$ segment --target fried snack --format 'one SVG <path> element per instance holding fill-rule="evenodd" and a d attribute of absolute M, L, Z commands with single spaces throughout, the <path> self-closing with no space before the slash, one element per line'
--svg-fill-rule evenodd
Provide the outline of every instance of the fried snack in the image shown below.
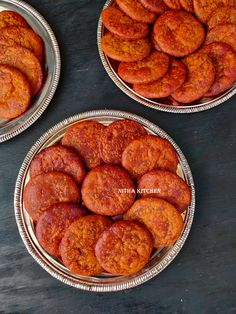
<path fill-rule="evenodd" d="M 28 27 L 28 25 L 24 18 L 20 15 L 17 13 L 13 11 L 7 10 L 5 10 L 0 12 L 0 29 L 5 28 L 3 27 L 16 26 Z"/>
<path fill-rule="evenodd" d="M 117 8 L 113 7 L 109 7 L 105 9 L 104 9 L 101 14 L 103 23 L 108 30 L 116 35 L 117 35 L 125 39 L 139 39 L 143 38 L 147 36 L 149 32 L 149 28 L 147 24 L 145 23 L 135 21 L 125 14 L 120 10 Z"/>
<path fill-rule="evenodd" d="M 104 162 L 110 164 L 121 164 L 122 154 L 124 150 L 132 140 L 136 139 L 143 135 L 147 134 L 147 133 L 143 126 L 137 122 L 127 119 L 119 120 L 112 123 L 108 126 L 106 128 L 103 132 L 99 144 L 100 154 Z"/>
<path fill-rule="evenodd" d="M 178 11 L 172 10 L 166 12 L 157 19 L 154 26 L 154 37 L 161 50 L 169 54 L 177 57 L 181 57 L 186 56 L 192 53 L 200 47 L 203 42 L 205 38 L 205 32 L 203 27 L 201 23 L 195 18 L 190 14 L 184 11 Z"/>
<path fill-rule="evenodd" d="M 213 64 L 210 58 L 206 54 L 198 52 L 187 57 L 182 60 L 187 68 L 187 76 L 184 84 L 173 93 L 172 92 L 172 97 L 177 101 L 183 103 L 190 103 L 204 96 L 214 83 L 215 77 L 215 69 Z"/>
<path fill-rule="evenodd" d="M 182 217 L 178 210 L 172 205 L 166 201 L 162 199 L 148 197 L 150 198 L 142 198 L 136 201 L 133 205 L 127 212 L 124 216 L 124 219 L 133 220 L 138 221 L 144 224 L 151 233 L 153 237 L 154 241 L 154 248 L 161 248 L 166 247 L 173 244 L 177 241 L 181 234 L 184 225 Z"/>
<path fill-rule="evenodd" d="M 206 53 L 211 59 L 215 67 L 216 73 L 215 81 L 210 89 L 204 96 L 214 96 L 224 92 L 232 86 L 236 79 L 236 52 L 228 45 L 224 43 L 218 42 L 214 42 L 207 45 L 202 48 L 200 52 Z"/>
<path fill-rule="evenodd" d="M 24 190 L 23 199 L 25 208 L 28 213 L 35 222 L 37 222 L 41 214 L 50 206 L 57 203 L 64 202 L 80 202 L 81 197 L 80 195 L 80 191 L 77 185 L 70 176 L 60 172 L 50 172 L 48 173 L 44 173 L 32 178 L 27 184 Z"/>
<path fill-rule="evenodd" d="M 30 176 L 33 177 L 38 175 L 44 173 L 55 171 L 62 172 L 67 174 L 71 176 L 79 185 L 82 181 L 85 175 L 85 168 L 81 159 L 79 155 L 71 149 L 60 145 L 54 145 L 44 149 L 37 154 L 33 159 L 30 165 Z"/>
<path fill-rule="evenodd" d="M 14 67 L 21 71 L 26 77 L 30 84 L 31 88 L 31 94 L 34 95 L 39 91 L 42 85 L 42 80 L 43 78 L 41 65 L 37 57 L 29 50 L 20 46 L 8 47 L 4 46 L 0 46 L 0 63 L 9 65 Z"/>
<path fill-rule="evenodd" d="M 154 51 L 146 58 L 141 61 L 133 62 L 120 62 L 118 69 L 118 75 L 125 81 L 132 84 L 145 83 L 150 83 L 155 81 L 163 77 L 167 71 L 169 66 L 169 57 L 165 53 L 161 52 Z"/>
<path fill-rule="evenodd" d="M 188 209 L 191 202 L 191 192 L 190 188 L 184 180 L 177 175 L 173 173 L 168 171 L 158 170 L 154 170 L 147 173 L 142 176 L 138 182 L 138 191 L 142 197 L 157 197 L 163 199 L 167 201 L 176 207 L 181 213 Z"/>
<path fill-rule="evenodd" d="M 118 61 L 130 62 L 135 61 L 139 61 L 143 59 L 148 56 L 151 50 L 151 45 L 150 41 L 146 38 L 137 40 L 129 40 L 123 39 L 109 32 L 102 37 L 102 46 L 103 52 L 111 58 Z"/>
<path fill-rule="evenodd" d="M 181 5 L 179 0 L 163 0 L 167 6 L 171 9 L 175 10 L 179 10 L 181 9 Z"/>
<path fill-rule="evenodd" d="M 36 228 L 36 236 L 39 242 L 44 249 L 49 253 L 57 257 L 61 256 L 60 255 L 59 250 L 59 246 L 62 239 L 65 233 L 65 232 L 72 223 L 79 218 L 87 215 L 87 211 L 76 203 L 58 203 L 49 207 L 40 217 L 37 223 Z"/>
<path fill-rule="evenodd" d="M 139 1 L 140 0 L 118 0 L 116 1 L 120 9 L 126 14 L 133 19 L 140 22 L 148 23 L 152 23 L 155 21 L 156 15 L 145 8 Z"/>
<path fill-rule="evenodd" d="M 143 268 L 148 261 L 149 261 L 153 246 L 153 240 L 151 234 L 142 224 L 135 222 L 122 220 L 124 221 L 116 221 L 112 226 L 104 231 L 99 238 L 95 247 L 95 254 L 100 264 L 106 271 L 115 275 L 128 275 L 137 272 Z"/>
<path fill-rule="evenodd" d="M 161 49 L 156 40 L 155 41 L 154 33 L 152 32 L 151 36 L 151 40 L 152 46 L 156 49 L 154 50 L 161 51 Z"/>
<path fill-rule="evenodd" d="M 181 86 L 182 86 L 185 80 L 186 74 L 186 68 L 184 64 L 180 61 L 172 59 L 170 66 L 168 71 L 163 78 L 150 84 L 134 84 L 133 87 L 134 91 L 141 95 L 141 96 L 149 98 L 161 98 L 170 96 L 173 92 Z"/>
<path fill-rule="evenodd" d="M 194 13 L 193 2 L 193 0 L 179 0 L 180 4 L 183 8 L 185 10 L 190 13 Z"/>
<path fill-rule="evenodd" d="M 209 44 L 213 42 L 221 42 L 225 43 L 229 45 L 236 51 L 236 35 L 235 37 L 236 31 L 236 24 L 221 24 L 211 29 L 207 34 L 205 44 Z"/>
<path fill-rule="evenodd" d="M 86 207 L 93 212 L 97 214 L 105 215 L 110 216 L 114 216 L 122 214 L 130 208 L 134 201 L 136 196 L 135 187 L 128 173 L 121 167 L 113 165 L 102 165 L 104 166 L 99 166 L 91 170 L 86 176 L 83 182 L 82 187 L 82 199 Z"/>
<path fill-rule="evenodd" d="M 169 142 L 169 141 L 158 136 L 150 135 L 146 135 L 134 140 L 127 146 L 122 155 L 122 166 L 130 173 L 133 178 L 138 179 L 146 173 L 150 171 L 158 168 L 171 171 L 175 173 L 177 168 L 178 162 L 178 158 L 176 152 L 174 148 Z"/>
<path fill-rule="evenodd" d="M 225 24 L 229 23 L 232 24 L 236 24 L 236 8 L 231 6 L 224 6 L 226 7 L 221 7 L 214 10 L 207 23 L 208 27 L 208 29 L 211 29 L 221 24 Z"/>
<path fill-rule="evenodd" d="M 62 139 L 62 145 L 75 149 L 83 159 L 88 169 L 90 169 L 99 165 L 103 163 L 99 153 L 99 140 L 105 127 L 105 126 L 95 121 L 84 121 L 75 124 L 68 128 Z"/>
<path fill-rule="evenodd" d="M 144 7 L 148 10 L 156 14 L 161 14 L 165 12 L 165 11 L 169 9 L 168 7 L 163 0 L 139 0 Z"/>
<path fill-rule="evenodd" d="M 72 272 L 80 275 L 87 276 L 92 276 L 100 273 L 104 271 L 103 270 L 95 256 L 94 252 L 94 248 L 97 241 L 101 234 L 111 225 L 111 221 L 106 217 L 101 216 L 97 215 L 90 215 L 81 218 L 72 223 L 65 233 L 60 245 L 60 252 L 64 265 Z"/>
<path fill-rule="evenodd" d="M 4 118 L 9 119 L 15 118 L 25 112 L 29 105 L 31 97 L 30 86 L 25 76 L 18 70 L 10 66 L 0 64 L 0 87 L 1 85 L 0 92 L 0 118 Z"/>
<path fill-rule="evenodd" d="M 2 29 L 1 28 L 0 39 L 0 45 L 10 46 L 14 46 L 19 45 L 32 51 L 39 60 L 41 63 L 42 61 L 43 49 L 43 44 L 41 38 L 32 30 L 28 28 L 24 27 L 14 26 L 10 26 L 12 27 L 6 27 Z"/>

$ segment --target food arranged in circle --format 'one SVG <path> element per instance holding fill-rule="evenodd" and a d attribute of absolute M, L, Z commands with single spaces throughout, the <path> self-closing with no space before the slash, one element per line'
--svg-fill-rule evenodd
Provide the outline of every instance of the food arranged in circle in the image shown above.
<path fill-rule="evenodd" d="M 32 219 L 35 229 L 35 234 L 41 247 L 69 269 L 74 274 L 85 276 L 95 276 L 105 272 L 114 275 L 127 275 L 135 273 L 143 269 L 150 260 L 156 249 L 160 249 L 174 244 L 180 237 L 183 230 L 185 214 L 191 204 L 191 190 L 189 186 L 179 175 L 178 167 L 179 161 L 177 152 L 168 140 L 156 135 L 151 134 L 138 122 L 127 119 L 119 119 L 107 126 L 94 120 L 86 120 L 71 124 L 66 130 L 59 141 L 43 149 L 34 156 L 29 167 L 29 179 L 24 187 L 23 196 L 24 209 Z"/>
<path fill-rule="evenodd" d="M 5 10 L 0 12 L 0 118 L 11 119 L 19 117 L 21 115 L 29 108 L 32 97 L 36 96 L 43 84 L 43 67 L 44 47 L 43 42 L 39 35 L 33 31 L 23 17 L 14 11 Z"/>
<path fill-rule="evenodd" d="M 112 64 L 113 69 L 128 87 L 133 89 L 140 96 L 151 99 L 165 99 L 165 104 L 171 104 L 177 106 L 187 106 L 206 97 L 214 97 L 224 93 L 232 87 L 236 81 L 236 68 L 233 61 L 229 62 L 229 52 L 223 52 L 223 61 L 219 62 L 219 48 L 218 55 L 215 60 L 215 53 L 210 53 L 207 47 L 210 43 L 225 44 L 230 45 L 232 61 L 236 56 L 236 0 L 213 0 L 116 0 L 107 8 L 102 11 L 101 17 L 105 30 L 104 34 L 101 40 L 101 47 L 105 55 L 111 59 L 116 60 Z M 227 63 L 227 67 L 222 66 L 227 72 L 222 79 L 219 69 L 222 63 Z M 219 79 L 221 80 L 219 88 Z"/>

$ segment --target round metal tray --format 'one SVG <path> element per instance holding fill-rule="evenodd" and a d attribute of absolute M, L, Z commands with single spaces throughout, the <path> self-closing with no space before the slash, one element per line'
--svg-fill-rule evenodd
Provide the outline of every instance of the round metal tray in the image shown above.
<path fill-rule="evenodd" d="M 16 219 L 20 234 L 25 245 L 28 251 L 39 264 L 49 273 L 54 277 L 66 284 L 80 289 L 98 292 L 106 292 L 123 290 L 134 287 L 143 283 L 160 273 L 174 259 L 181 249 L 189 233 L 193 221 L 195 206 L 195 193 L 194 184 L 190 168 L 183 154 L 172 138 L 156 125 L 143 118 L 131 113 L 113 110 L 97 110 L 76 115 L 61 122 L 48 131 L 36 142 L 27 155 L 22 165 L 16 182 L 14 202 Z M 125 118 L 133 120 L 142 124 L 149 133 L 158 135 L 169 140 L 176 150 L 179 158 L 179 163 L 177 173 L 184 178 L 191 188 L 191 203 L 187 211 L 183 214 L 184 222 L 184 228 L 179 239 L 174 245 L 164 249 L 156 250 L 148 264 L 139 272 L 135 274 L 127 276 L 115 276 L 106 274 L 102 274 L 98 276 L 80 276 L 72 273 L 56 259 L 45 251 L 39 244 L 35 235 L 34 225 L 23 205 L 23 191 L 25 186 L 29 179 L 29 174 L 28 172 L 30 164 L 35 155 L 41 150 L 46 147 L 54 144 L 61 140 L 67 128 L 78 121 L 95 120 L 106 125 L 108 125 L 116 120 Z"/>
<path fill-rule="evenodd" d="M 101 47 L 101 40 L 106 30 L 102 22 L 101 15 L 98 22 L 97 37 L 97 41 L 99 53 L 102 63 L 105 69 L 110 77 L 117 86 L 126 94 L 133 99 L 142 104 L 146 106 L 157 110 L 174 113 L 193 113 L 202 111 L 210 109 L 221 104 L 236 94 L 236 83 L 225 93 L 215 97 L 209 98 L 204 98 L 188 105 L 182 106 L 173 105 L 173 101 L 167 98 L 159 99 L 150 99 L 143 97 L 138 94 L 127 84 L 118 76 L 117 71 L 117 62 L 111 59 L 104 54 Z M 107 0 L 103 8 L 104 9 L 114 4 L 115 0 Z"/>
<path fill-rule="evenodd" d="M 60 53 L 57 41 L 50 27 L 43 17 L 33 8 L 25 2 L 16 0 L 0 0 L 0 11 L 7 10 L 11 10 L 16 12 L 23 16 L 35 32 L 40 35 L 44 43 L 45 58 L 44 59 L 43 69 L 44 77 L 43 86 L 40 91 L 31 101 L 30 107 L 28 109 L 24 114 L 17 118 L 13 119 L 0 119 L 0 143 L 6 141 L 22 132 L 37 120 L 49 104 L 56 90 L 59 81 L 61 65 Z"/>

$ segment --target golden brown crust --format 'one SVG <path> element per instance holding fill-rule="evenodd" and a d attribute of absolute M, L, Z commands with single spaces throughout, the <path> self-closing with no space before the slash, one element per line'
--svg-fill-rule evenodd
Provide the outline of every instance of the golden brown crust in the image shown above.
<path fill-rule="evenodd" d="M 175 10 L 179 10 L 181 9 L 181 5 L 179 0 L 163 0 L 167 6 L 171 9 Z"/>
<path fill-rule="evenodd" d="M 138 223 L 130 221 L 117 221 L 109 228 L 102 233 L 95 246 L 95 254 L 101 266 L 108 272 L 117 275 L 128 275 L 137 272 L 142 269 L 149 260 L 153 245 L 152 237 L 149 231 L 142 225 Z"/>
<path fill-rule="evenodd" d="M 103 270 L 96 258 L 94 252 L 94 248 L 96 243 L 102 232 L 106 230 L 111 225 L 111 221 L 107 218 L 102 216 L 96 215 L 89 215 L 81 218 L 72 223 L 66 231 L 64 236 L 61 242 L 60 248 L 60 252 L 63 262 L 68 269 L 72 272 L 80 275 L 87 276 L 92 276 L 101 273 Z"/>
<path fill-rule="evenodd" d="M 161 14 L 165 12 L 165 11 L 169 9 L 167 5 L 165 4 L 163 0 L 140 0 L 141 4 L 148 10 L 156 14 Z"/>
<path fill-rule="evenodd" d="M 226 24 L 228 23 L 232 24 L 236 24 L 236 8 L 231 6 L 227 6 L 223 7 L 220 7 L 214 10 L 211 15 L 207 23 L 208 27 L 208 29 L 212 29 L 212 28 L 221 24 Z"/>
<path fill-rule="evenodd" d="M 24 18 L 20 15 L 17 13 L 13 11 L 7 10 L 5 10 L 0 12 L 0 29 L 5 28 L 3 27 L 16 26 L 28 27 L 28 25 Z"/>
<path fill-rule="evenodd" d="M 179 1 L 181 5 L 184 9 L 185 10 L 190 13 L 194 13 L 193 2 L 193 0 L 179 0 Z"/>
<path fill-rule="evenodd" d="M 235 37 L 236 31 L 236 24 L 221 24 L 211 29 L 207 34 L 205 44 L 209 44 L 213 42 L 221 42 L 225 43 L 229 45 L 236 51 L 236 35 Z"/>

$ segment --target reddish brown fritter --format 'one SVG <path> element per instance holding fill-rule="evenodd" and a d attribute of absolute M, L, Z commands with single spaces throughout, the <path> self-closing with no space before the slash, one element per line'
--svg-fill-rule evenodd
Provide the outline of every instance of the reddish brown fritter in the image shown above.
<path fill-rule="evenodd" d="M 171 9 L 175 10 L 179 10 L 181 9 L 181 5 L 179 0 L 163 0 L 167 6 Z"/>
<path fill-rule="evenodd" d="M 155 21 L 156 15 L 148 10 L 143 6 L 139 0 L 117 0 L 116 2 L 122 11 L 133 19 L 138 21 L 141 22 L 148 23 L 152 23 Z"/>
<path fill-rule="evenodd" d="M 126 170 L 121 167 L 113 165 L 102 165 L 104 166 L 99 166 L 91 170 L 86 176 L 83 182 L 81 191 L 82 193 L 82 199 L 86 207 L 93 212 L 97 214 L 105 215 L 110 216 L 114 216 L 122 214 L 130 208 L 133 203 L 135 199 L 136 193 L 134 184 L 132 180 Z"/>
<path fill-rule="evenodd" d="M 190 13 L 193 13 L 194 11 L 193 4 L 193 0 L 179 0 L 180 4 L 183 8 L 185 10 Z"/>
<path fill-rule="evenodd" d="M 165 12 L 165 11 L 169 9 L 167 5 L 165 4 L 163 0 L 140 0 L 141 4 L 148 10 L 152 12 L 157 14 L 161 14 Z"/>
<path fill-rule="evenodd" d="M 100 264 L 106 271 L 115 275 L 128 275 L 140 271 L 146 264 L 149 261 L 153 246 L 153 241 L 152 236 L 145 226 L 139 223 L 130 221 L 123 221 L 116 221 L 113 225 L 102 233 L 97 242 L 95 248 L 95 254 Z"/>
<path fill-rule="evenodd" d="M 216 75 L 215 80 L 212 86 L 205 95 L 208 96 L 214 96 L 224 92 L 232 86 L 236 79 L 236 52 L 228 45 L 224 43 L 218 42 L 214 42 L 203 47 L 201 51 L 207 54 L 211 59 L 215 67 L 216 71 Z"/>
<path fill-rule="evenodd" d="M 161 49 L 156 40 L 155 39 L 154 33 L 152 32 L 151 36 L 151 40 L 152 46 L 156 49 L 154 50 L 161 51 Z"/>
<path fill-rule="evenodd" d="M 133 220 L 138 221 L 144 224 L 151 233 L 153 237 L 154 241 L 154 247 L 159 248 L 166 247 L 173 244 L 177 241 L 181 234 L 184 225 L 182 217 L 178 210 L 172 205 L 166 201 L 162 199 L 148 197 L 150 198 L 142 198 L 136 201 L 133 205 L 124 216 L 124 219 Z"/>
<path fill-rule="evenodd" d="M 146 58 L 141 61 L 133 62 L 120 62 L 118 69 L 118 75 L 125 81 L 132 84 L 145 83 L 150 83 L 159 79 L 163 77 L 167 71 L 169 66 L 169 57 L 165 53 L 161 52 L 154 51 Z"/>
<path fill-rule="evenodd" d="M 99 141 L 102 134 L 105 128 L 105 126 L 95 121 L 84 121 L 75 124 L 69 127 L 64 135 L 62 139 L 62 145 L 75 149 L 83 159 L 85 162 L 86 166 L 90 169 L 99 165 L 102 164 L 102 160 L 100 156 L 99 149 Z"/>
<path fill-rule="evenodd" d="M 88 214 L 86 210 L 75 203 L 58 203 L 49 207 L 40 217 L 37 223 L 36 228 L 36 236 L 39 242 L 46 251 L 54 256 L 59 257 L 60 255 L 59 250 L 59 246 L 62 239 L 65 233 L 65 232 L 72 223 L 79 218 L 84 216 Z"/>
<path fill-rule="evenodd" d="M 226 24 L 228 23 L 232 24 L 236 24 L 236 7 L 228 6 L 224 6 L 226 7 L 220 7 L 214 10 L 207 23 L 208 27 L 208 29 L 212 29 L 212 28 L 221 24 Z"/>
<path fill-rule="evenodd" d="M 77 185 L 70 176 L 60 172 L 51 172 L 47 173 L 44 173 L 32 178 L 27 184 L 24 190 L 23 199 L 24 203 L 24 207 L 33 220 L 37 222 L 41 214 L 50 206 L 57 203 L 66 202 L 80 202 L 81 197 L 79 189 Z"/>
<path fill-rule="evenodd" d="M 19 45 L 32 51 L 39 60 L 40 62 L 42 61 L 43 49 L 43 44 L 41 38 L 32 30 L 28 28 L 24 27 L 14 26 L 10 26 L 12 27 L 6 27 L 2 29 L 1 28 L 0 39 L 0 45 L 11 46 Z"/>
<path fill-rule="evenodd" d="M 130 62 L 135 61 L 139 61 L 143 59 L 148 56 L 151 50 L 151 45 L 150 41 L 146 38 L 137 40 L 129 40 L 123 39 L 109 32 L 102 37 L 102 48 L 104 53 L 109 57 L 115 60 L 119 61 Z"/>
<path fill-rule="evenodd" d="M 188 55 L 192 53 L 200 47 L 203 42 L 205 38 L 205 32 L 203 27 L 201 23 L 195 18 L 190 14 L 184 11 L 171 10 L 166 12 L 158 18 L 154 26 L 154 36 L 157 43 L 160 46 L 161 50 L 171 55 L 178 57 L 182 57 Z"/>
<path fill-rule="evenodd" d="M 134 91 L 141 95 L 141 96 L 149 98 L 160 98 L 167 97 L 177 89 L 184 83 L 186 75 L 186 68 L 184 64 L 180 61 L 174 60 L 172 60 L 168 71 L 163 78 L 150 84 L 134 84 L 133 87 Z"/>
<path fill-rule="evenodd" d="M 10 66 L 6 65 L 0 65 L 0 87 L 1 85 L 0 92 L 0 118 L 4 118 L 8 119 L 15 118 L 25 112 L 28 107 L 30 103 L 31 95 L 31 91 L 30 86 L 25 76 L 21 72 L 14 68 Z"/>
<path fill-rule="evenodd" d="M 5 10 L 0 12 L 0 29 L 5 28 L 3 27 L 16 26 L 28 27 L 28 25 L 24 18 L 20 15 L 17 13 L 13 11 L 7 10 Z"/>
<path fill-rule="evenodd" d="M 103 23 L 108 30 L 113 33 L 125 39 L 139 39 L 143 38 L 147 36 L 149 32 L 149 28 L 147 24 L 145 23 L 135 21 L 128 16 L 120 10 L 117 8 L 113 7 L 109 7 L 102 11 L 102 19 Z"/>
<path fill-rule="evenodd" d="M 194 8 L 195 13 L 199 20 L 203 23 L 207 23 L 211 15 L 216 8 L 221 8 L 225 6 L 236 6 L 236 0 L 193 0 Z"/>
<path fill-rule="evenodd" d="M 187 57 L 182 60 L 187 68 L 187 76 L 184 84 L 173 93 L 172 92 L 172 97 L 177 101 L 183 103 L 190 103 L 194 101 L 203 97 L 213 84 L 215 79 L 215 69 L 213 63 L 209 57 L 206 54 L 199 52 L 191 55 Z"/>
<path fill-rule="evenodd" d="M 43 78 L 41 65 L 37 57 L 29 50 L 20 46 L 11 46 L 13 47 L 0 46 L 0 63 L 9 65 L 14 67 L 21 71 L 26 77 L 30 84 L 31 88 L 31 94 L 34 95 L 39 91 L 42 85 L 42 80 Z"/>
<path fill-rule="evenodd" d="M 92 215 L 80 218 L 72 223 L 66 231 L 59 248 L 63 263 L 71 272 L 81 275 L 86 276 L 92 276 L 103 272 L 103 270 L 95 256 L 94 250 L 96 242 L 104 230 L 105 231 L 111 225 L 111 221 L 106 217 L 101 216 L 97 215 Z"/>
<path fill-rule="evenodd" d="M 139 179 L 141 176 L 150 171 L 159 168 L 170 171 L 175 172 L 177 168 L 178 162 L 178 158 L 176 152 L 174 148 L 169 142 L 169 141 L 158 136 L 151 135 L 147 135 L 135 140 L 134 140 L 127 146 L 122 155 L 122 165 L 135 179 Z"/>
<path fill-rule="evenodd" d="M 100 149 L 100 154 L 102 158 L 105 163 L 114 164 L 121 164 L 122 153 L 129 143 L 133 140 L 138 138 L 143 135 L 147 134 L 147 133 L 143 126 L 137 122 L 127 119 L 119 120 L 112 123 L 105 129 L 100 139 L 99 147 Z"/>
<path fill-rule="evenodd" d="M 30 165 L 30 176 L 32 177 L 36 176 L 40 174 L 49 172 L 56 171 L 65 173 L 69 175 L 79 184 L 81 183 L 85 175 L 85 168 L 81 159 L 79 155 L 71 149 L 60 145 L 55 145 L 46 148 L 37 154 L 32 161 Z"/>
<path fill-rule="evenodd" d="M 213 42 L 221 42 L 225 43 L 229 45 L 236 51 L 236 35 L 235 37 L 236 31 L 236 24 L 221 24 L 211 29 L 207 34 L 205 44 L 209 44 Z"/>
<path fill-rule="evenodd" d="M 173 173 L 168 171 L 158 170 L 154 170 L 149 172 L 142 176 L 138 182 L 138 193 L 140 193 L 142 197 L 157 197 L 165 200 L 172 204 L 182 213 L 187 209 L 190 204 L 191 200 L 191 192 L 190 188 L 184 180 L 177 175 Z"/>

